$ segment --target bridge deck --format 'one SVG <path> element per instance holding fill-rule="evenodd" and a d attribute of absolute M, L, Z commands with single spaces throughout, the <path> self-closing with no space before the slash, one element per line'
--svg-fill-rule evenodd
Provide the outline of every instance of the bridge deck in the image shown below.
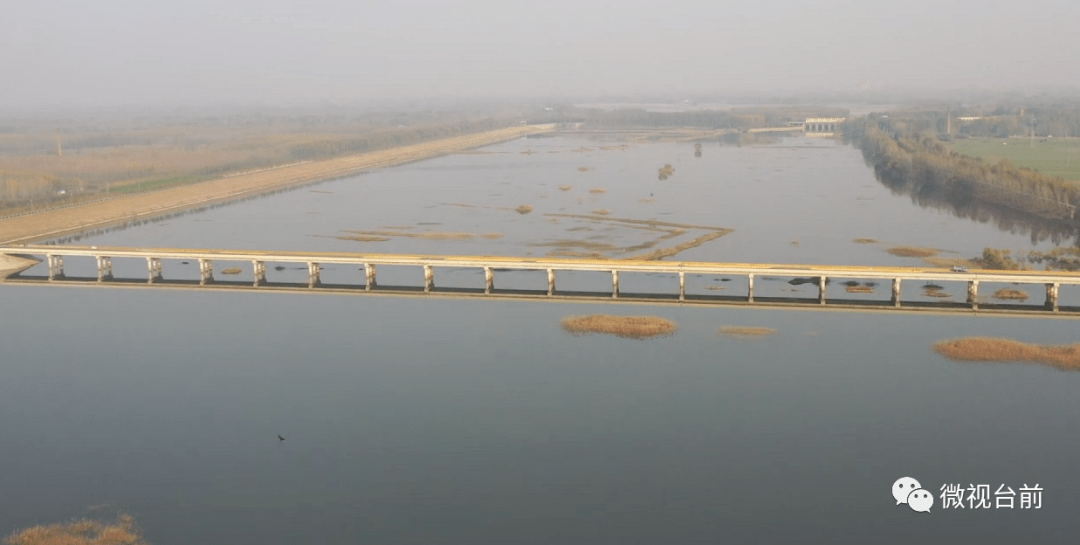
<path fill-rule="evenodd" d="M 652 261 L 532 257 L 482 256 L 458 256 L 419 254 L 381 254 L 329 252 L 164 248 L 143 248 L 96 246 L 23 245 L 19 246 L 0 246 L 0 254 L 46 256 L 105 256 L 115 258 L 202 259 L 229 261 L 254 261 L 296 263 L 401 265 L 477 268 L 492 267 L 526 270 L 548 270 L 611 271 L 657 273 L 764 275 L 799 277 L 825 277 L 962 281 L 1080 284 L 1080 273 L 1056 271 L 1009 271 L 972 269 L 967 272 L 955 272 L 937 267 L 905 267 L 842 265 Z"/>
<path fill-rule="evenodd" d="M 999 314 L 1080 317 L 1080 308 L 1059 306 L 1060 285 L 1080 285 L 1080 274 L 1052 271 L 1012 271 L 978 270 L 957 272 L 939 268 L 785 264 L 638 261 L 631 260 L 427 255 L 245 250 L 33 245 L 0 247 L 0 263 L 18 263 L 16 269 L 0 275 L 7 283 L 130 287 L 187 288 L 336 293 L 378 293 L 388 295 L 411 295 L 589 301 L 610 301 L 651 304 L 695 304 L 789 308 L 823 308 L 852 310 L 929 311 L 959 313 L 986 312 Z M 981 282 L 1045 285 L 1047 297 L 1042 305 L 996 304 L 980 301 L 978 289 Z M 904 280 L 963 282 L 967 283 L 967 302 L 901 301 L 901 284 Z M 826 296 L 829 279 L 891 279 L 891 299 L 856 299 Z M 754 277 L 810 278 L 818 289 L 817 297 L 755 297 Z M 698 295 L 686 292 L 686 275 L 746 276 L 747 295 Z M 678 284 L 665 293 L 620 294 L 620 273 L 657 273 L 678 276 Z M 592 271 L 611 275 L 611 292 L 584 292 L 556 290 L 556 271 Z M 474 288 L 435 287 L 435 268 L 482 269 L 485 285 Z M 377 267 L 382 265 L 423 267 L 422 286 L 377 286 Z M 495 289 L 495 274 L 508 270 L 547 271 L 547 286 L 539 285 L 534 289 Z M 266 263 L 306 263 L 308 283 L 268 282 L 266 274 Z M 351 284 L 324 284 L 321 280 L 323 266 L 332 264 L 363 265 L 364 282 Z M 251 280 L 214 280 L 213 261 L 251 261 Z M 113 277 L 112 260 L 116 258 L 146 259 L 148 274 L 144 279 Z M 199 261 L 198 280 L 166 279 L 163 271 L 162 260 Z M 83 257 L 97 260 L 97 277 L 67 277 L 64 272 L 64 257 Z M 21 272 L 37 264 L 36 255 L 48 262 L 48 276 L 23 276 Z"/>

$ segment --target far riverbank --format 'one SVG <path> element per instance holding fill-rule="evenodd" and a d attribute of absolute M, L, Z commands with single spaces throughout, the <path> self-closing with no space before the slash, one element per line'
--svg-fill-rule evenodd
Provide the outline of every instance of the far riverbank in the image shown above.
<path fill-rule="evenodd" d="M 64 209 L 53 210 L 0 220 L 0 244 L 19 244 L 166 215 L 189 209 L 243 198 L 356 173 L 368 169 L 392 166 L 488 145 L 552 130 L 553 125 L 530 125 L 513 127 L 443 139 L 352 156 L 301 164 L 149 193 L 127 196 Z"/>

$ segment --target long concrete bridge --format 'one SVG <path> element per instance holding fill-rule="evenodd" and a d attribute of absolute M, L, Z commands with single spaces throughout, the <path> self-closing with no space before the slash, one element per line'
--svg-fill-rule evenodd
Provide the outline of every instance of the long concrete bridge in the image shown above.
<path fill-rule="evenodd" d="M 242 250 L 25 245 L 0 247 L 0 279 L 7 283 L 242 289 L 248 290 L 441 295 L 568 300 L 723 305 L 748 305 L 782 307 L 910 311 L 978 312 L 1069 317 L 1080 317 L 1080 307 L 1060 306 L 1060 288 L 1064 285 L 1080 285 L 1080 274 L 1042 271 L 1004 271 L 976 270 L 959 272 L 938 268 L 873 267 L 773 264 L 647 261 L 509 257 L 340 253 L 336 252 L 277 252 Z M 966 284 L 967 301 L 939 302 L 903 300 L 900 287 L 904 281 L 935 281 Z M 1046 292 L 1042 304 L 989 304 L 979 298 L 980 283 L 1035 285 Z M 745 295 L 699 295 L 687 293 L 687 275 L 739 276 L 746 279 Z M 830 279 L 855 279 L 881 281 L 890 287 L 888 299 L 854 299 L 827 295 Z M 796 278 L 817 288 L 817 297 L 763 297 L 755 292 L 755 278 Z M 556 290 L 557 273 L 573 270 L 610 277 L 610 289 L 599 293 Z M 660 293 L 621 293 L 619 276 L 636 273 L 663 275 L 678 279 Z M 546 271 L 547 281 L 531 289 L 499 289 L 496 274 L 511 271 Z M 476 269 L 476 286 L 462 288 L 436 287 L 436 268 Z M 416 267 L 416 285 L 407 286 L 379 286 L 377 273 L 379 266 Z M 306 282 L 272 282 L 267 279 L 267 263 L 301 265 L 307 270 Z M 325 284 L 322 280 L 323 267 L 330 265 L 353 265 L 365 271 L 353 284 Z M 170 278 L 165 275 L 164 262 L 198 262 L 198 280 Z M 113 260 L 129 260 L 146 263 L 146 275 L 138 278 L 118 278 L 113 275 Z M 243 275 L 233 273 L 234 280 L 216 279 L 214 262 L 250 262 Z M 83 270 L 96 270 L 96 275 L 73 277 L 65 274 L 65 263 L 79 260 Z M 42 268 L 41 274 L 24 274 Z"/>

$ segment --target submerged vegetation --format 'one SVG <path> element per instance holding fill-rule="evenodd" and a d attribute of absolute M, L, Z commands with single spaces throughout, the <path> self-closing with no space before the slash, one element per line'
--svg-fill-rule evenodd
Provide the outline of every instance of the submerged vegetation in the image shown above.
<path fill-rule="evenodd" d="M 733 326 L 726 325 L 719 328 L 719 333 L 726 335 L 737 336 L 765 336 L 775 334 L 778 330 L 771 328 L 763 327 Z"/>
<path fill-rule="evenodd" d="M 598 333 L 614 335 L 623 338 L 644 339 L 668 336 L 674 334 L 678 327 L 675 322 L 667 319 L 653 316 L 630 316 L 590 315 L 588 316 L 573 316 L 565 317 L 561 323 L 564 330 L 575 335 L 584 335 L 592 333 Z"/>
<path fill-rule="evenodd" d="M 976 337 L 958 339 L 939 342 L 932 347 L 934 351 L 949 359 L 957 361 L 1038 363 L 1062 370 L 1080 371 L 1080 344 L 1061 346 L 1046 346 L 1029 344 L 1009 339 Z"/>

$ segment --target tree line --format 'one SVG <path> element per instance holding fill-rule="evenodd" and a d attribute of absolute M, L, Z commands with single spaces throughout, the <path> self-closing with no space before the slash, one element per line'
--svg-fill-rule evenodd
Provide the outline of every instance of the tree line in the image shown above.
<path fill-rule="evenodd" d="M 915 194 L 924 186 L 953 200 L 973 199 L 987 202 L 1050 219 L 1076 220 L 1076 205 L 1080 204 L 1080 187 L 1062 179 L 1048 176 L 1032 170 L 1015 167 L 1007 158 L 992 164 L 979 159 L 954 153 L 948 144 L 939 140 L 921 118 L 890 119 L 879 115 L 847 121 L 844 137 L 858 147 L 879 178 L 893 186 L 909 186 Z"/>

